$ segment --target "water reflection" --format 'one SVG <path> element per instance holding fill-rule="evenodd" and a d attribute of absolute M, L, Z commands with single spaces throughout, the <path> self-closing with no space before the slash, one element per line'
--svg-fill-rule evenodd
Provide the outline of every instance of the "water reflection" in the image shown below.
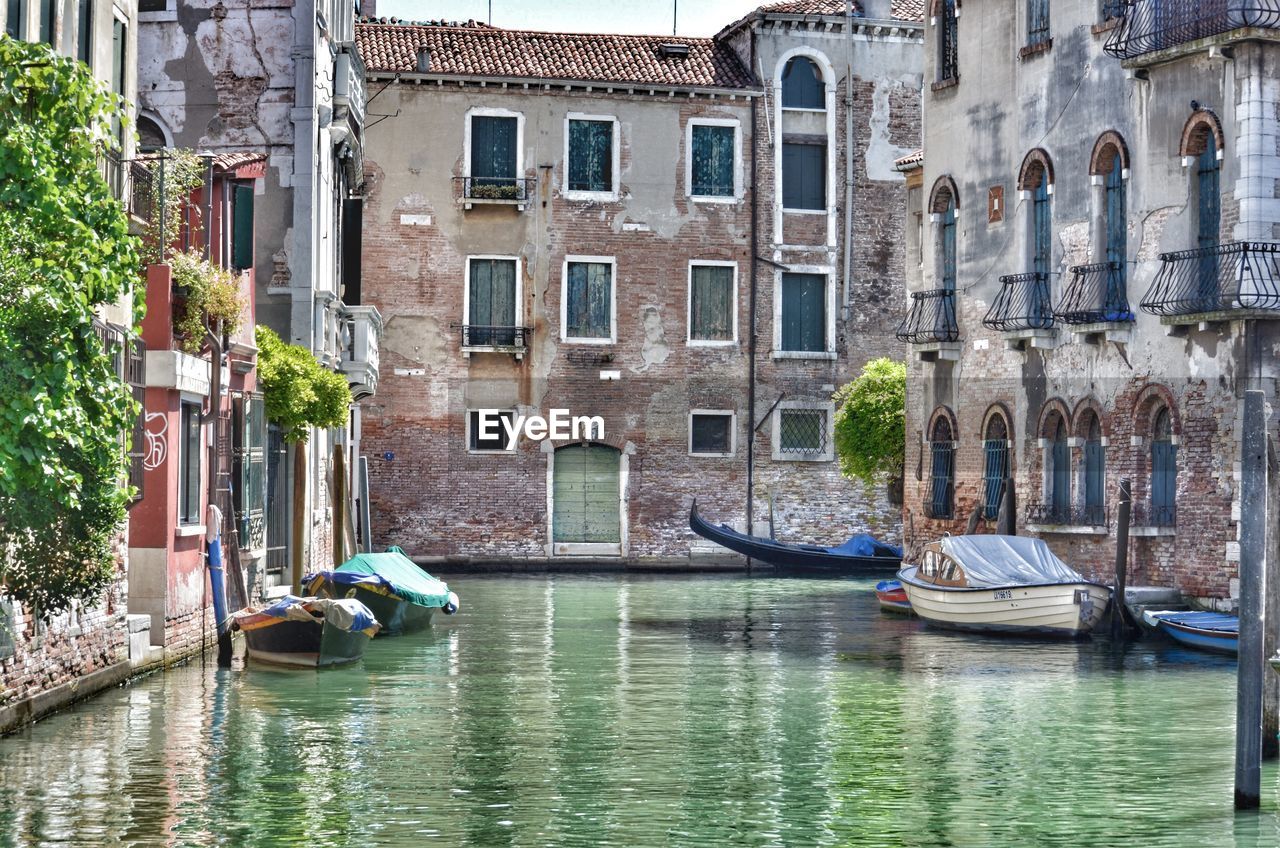
<path fill-rule="evenodd" d="M 612 577 L 465 578 L 467 611 L 424 634 L 374 643 L 361 666 L 315 674 L 190 666 L 116 690 L 0 743 L 0 845 L 549 845 L 1131 845 L 1279 845 L 1275 768 L 1264 771 L 1264 813 L 1237 817 L 1231 810 L 1233 663 L 1152 644 L 1113 653 L 1106 644 L 999 641 L 922 630 L 915 621 L 882 615 L 863 582 L 728 578 L 632 579 Z"/>

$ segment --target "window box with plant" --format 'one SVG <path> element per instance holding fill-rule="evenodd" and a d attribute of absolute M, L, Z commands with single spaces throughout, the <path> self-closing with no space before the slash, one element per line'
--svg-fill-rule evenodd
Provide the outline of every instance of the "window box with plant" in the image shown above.
<path fill-rule="evenodd" d="M 169 258 L 175 296 L 173 320 L 175 337 L 181 350 L 190 354 L 198 354 L 204 343 L 206 329 L 214 330 L 219 335 L 234 335 L 239 328 L 245 305 L 236 274 L 206 261 L 195 251 L 177 253 Z"/>

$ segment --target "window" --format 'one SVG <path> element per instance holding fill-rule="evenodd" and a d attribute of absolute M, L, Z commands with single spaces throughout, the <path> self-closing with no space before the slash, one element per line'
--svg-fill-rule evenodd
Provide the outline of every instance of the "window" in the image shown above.
<path fill-rule="evenodd" d="M 1220 165 L 1215 138 L 1212 133 L 1205 133 L 1204 149 L 1198 157 L 1196 165 L 1198 213 L 1198 248 L 1215 248 L 1219 242 L 1220 220 Z"/>
<path fill-rule="evenodd" d="M 146 347 L 141 337 L 129 339 L 126 352 L 125 375 L 140 414 L 135 417 L 127 456 L 129 461 L 128 483 L 135 490 L 131 503 L 137 503 L 144 496 L 145 462 L 148 451 L 146 428 L 147 415 L 145 408 L 146 380 Z"/>
<path fill-rule="evenodd" d="M 613 258 L 599 257 L 568 257 L 565 264 L 564 289 L 562 295 L 562 340 L 607 343 L 615 341 L 613 287 L 615 266 Z"/>
<path fill-rule="evenodd" d="M 516 412 L 509 410 L 485 409 L 487 410 L 468 410 L 467 415 L 467 441 L 469 453 L 499 453 L 514 450 L 516 444 L 509 439 L 507 427 L 513 424 Z"/>
<path fill-rule="evenodd" d="M 739 194 L 738 151 L 738 121 L 690 120 L 688 132 L 689 158 L 688 193 L 695 198 L 734 198 Z"/>
<path fill-rule="evenodd" d="M 468 261 L 466 289 L 466 343 L 470 346 L 510 346 L 516 343 L 517 315 L 520 295 L 518 259 L 512 258 L 486 257 L 470 257 Z"/>
<path fill-rule="evenodd" d="M 59 0 L 40 0 L 39 41 L 49 44 L 54 46 L 54 39 L 55 25 Z"/>
<path fill-rule="evenodd" d="M 1099 7 L 1099 20 L 1104 21 L 1117 20 L 1123 18 L 1127 4 L 1126 0 L 1100 0 Z"/>
<path fill-rule="evenodd" d="M 1176 445 L 1173 440 L 1170 415 L 1168 409 L 1162 409 L 1156 414 L 1151 447 L 1151 524 L 1157 526 L 1172 526 L 1175 522 L 1176 482 Z"/>
<path fill-rule="evenodd" d="M 956 446 L 950 421 L 945 415 L 940 415 L 935 422 L 930 437 L 929 447 L 930 461 L 930 477 L 929 496 L 925 505 L 927 517 L 937 519 L 949 519 L 953 517 L 954 507 L 954 459 Z"/>
<path fill-rule="evenodd" d="M 87 64 L 91 63 L 92 56 L 93 10 L 94 0 L 79 0 L 78 5 L 77 40 L 77 58 Z"/>
<path fill-rule="evenodd" d="M 958 79 L 958 26 L 956 0 L 941 0 L 941 14 L 937 20 L 938 51 L 937 82 L 950 82 Z"/>
<path fill-rule="evenodd" d="M 829 458 L 829 409 L 800 406 L 783 406 L 777 410 L 775 459 L 797 459 L 820 460 Z"/>
<path fill-rule="evenodd" d="M 952 291 L 956 288 L 957 272 L 956 231 L 956 208 L 954 196 L 948 195 L 945 199 L 945 208 L 939 215 L 939 245 L 941 288 Z"/>
<path fill-rule="evenodd" d="M 1106 257 L 1110 270 L 1106 303 L 1110 305 L 1118 302 L 1118 298 L 1123 297 L 1125 289 L 1127 249 L 1126 194 L 1122 158 L 1117 151 L 1113 156 L 1112 165 L 1105 177 L 1104 206 Z"/>
<path fill-rule="evenodd" d="M 734 428 L 735 414 L 731 411 L 719 411 L 693 410 L 689 417 L 689 454 L 697 455 L 727 457 L 733 455 L 735 439 Z"/>
<path fill-rule="evenodd" d="M 139 12 L 163 12 L 167 10 L 168 0 L 139 0 L 139 4 L 138 8 Z"/>
<path fill-rule="evenodd" d="M 197 403 L 184 401 L 181 405 L 180 420 L 179 477 L 179 524 L 199 524 L 201 520 L 200 512 L 201 456 L 202 451 L 201 428 L 201 406 Z"/>
<path fill-rule="evenodd" d="M 736 339 L 736 263 L 724 262 L 720 263 L 691 263 L 689 275 L 689 310 L 688 341 L 694 344 L 732 344 Z"/>
<path fill-rule="evenodd" d="M 1002 415 L 997 414 L 992 416 L 988 422 L 984 436 L 983 450 L 984 454 L 984 484 L 983 517 L 990 521 L 998 517 L 1004 493 L 1005 482 L 1009 475 L 1009 443 L 1007 423 Z"/>
<path fill-rule="evenodd" d="M 1052 260 L 1052 238 L 1050 198 L 1047 179 L 1042 172 L 1039 183 L 1032 189 L 1032 214 L 1033 270 L 1038 273 L 1048 275 Z"/>
<path fill-rule="evenodd" d="M 121 97 L 125 97 L 125 76 L 128 67 L 127 58 L 127 25 L 117 18 L 113 18 L 112 73 L 112 91 Z M 113 134 L 120 142 L 123 149 L 124 128 L 119 115 L 113 112 L 112 121 Z"/>
<path fill-rule="evenodd" d="M 791 108 L 825 110 L 825 87 L 821 72 L 816 64 L 810 59 L 803 56 L 797 56 L 788 61 L 782 76 L 782 91 L 781 95 L 783 108 Z"/>
<path fill-rule="evenodd" d="M 806 210 L 826 210 L 826 200 L 827 146 L 823 144 L 784 142 L 782 146 L 783 209 Z"/>
<path fill-rule="evenodd" d="M 823 352 L 827 350 L 827 279 L 825 275 L 813 273 L 783 273 L 781 277 L 780 340 L 780 350 L 788 352 Z"/>
<path fill-rule="evenodd" d="M 254 188 L 252 184 L 236 183 L 231 185 L 233 201 L 232 256 L 232 266 L 238 270 L 251 269 L 254 264 Z"/>
<path fill-rule="evenodd" d="M 505 114 L 488 114 L 473 112 L 468 114 L 470 137 L 467 166 L 472 188 L 515 189 L 519 168 L 518 153 L 520 130 L 518 116 Z"/>
<path fill-rule="evenodd" d="M 1028 45 L 1038 45 L 1050 43 L 1050 0 L 1028 0 Z"/>
<path fill-rule="evenodd" d="M 1100 526 L 1106 523 L 1104 499 L 1105 485 L 1105 448 L 1102 439 L 1100 423 L 1096 415 L 1090 414 L 1085 443 L 1084 462 L 1085 498 L 1084 502 L 1086 523 L 1093 526 Z"/>
<path fill-rule="evenodd" d="M 566 184 L 566 193 L 572 195 L 606 195 L 612 199 L 617 193 L 617 162 L 618 154 L 616 121 L 613 117 L 571 116 L 567 119 Z"/>
<path fill-rule="evenodd" d="M 27 10 L 27 0 L 8 0 L 6 15 L 6 34 L 12 38 L 19 39 L 25 35 L 25 21 Z"/>
<path fill-rule="evenodd" d="M 233 493 L 235 513 L 240 547 L 245 550 L 258 551 L 266 548 L 266 450 L 267 428 L 263 395 L 245 393 L 233 399 L 234 422 L 233 439 L 234 472 L 237 483 Z"/>
<path fill-rule="evenodd" d="M 1060 415 L 1055 417 L 1055 423 L 1051 424 L 1047 472 L 1048 476 L 1048 505 L 1052 523 L 1066 523 L 1069 519 L 1071 499 L 1070 473 L 1070 450 L 1065 420 Z"/>

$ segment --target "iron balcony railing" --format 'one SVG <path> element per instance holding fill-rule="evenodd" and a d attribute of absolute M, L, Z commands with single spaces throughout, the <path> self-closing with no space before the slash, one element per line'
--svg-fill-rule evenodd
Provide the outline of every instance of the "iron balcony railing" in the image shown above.
<path fill-rule="evenodd" d="M 1161 254 L 1162 266 L 1140 304 L 1142 310 L 1155 315 L 1171 316 L 1237 310 L 1280 310 L 1280 243 L 1233 242 L 1214 246 Z"/>
<path fill-rule="evenodd" d="M 462 185 L 462 197 L 467 200 L 522 202 L 528 200 L 536 179 L 529 178 L 482 177 L 455 177 Z"/>
<path fill-rule="evenodd" d="M 1104 47 L 1106 53 L 1122 59 L 1128 59 L 1244 28 L 1280 28 L 1280 0 L 1129 0 L 1123 8 L 1120 26 L 1115 29 Z"/>
<path fill-rule="evenodd" d="M 922 344 L 936 342 L 954 342 L 959 340 L 955 303 L 955 291 L 951 289 L 936 289 L 911 293 L 912 303 L 910 309 L 896 331 L 897 340 L 913 344 Z"/>
<path fill-rule="evenodd" d="M 529 327 L 509 326 L 461 325 L 461 336 L 463 348 L 478 347 L 496 347 L 523 350 L 527 348 L 527 341 L 530 331 Z"/>
<path fill-rule="evenodd" d="M 1113 322 L 1133 322 L 1135 317 L 1128 304 L 1123 266 L 1119 262 L 1110 261 L 1071 267 L 1072 277 L 1054 311 L 1056 318 L 1068 324 L 1089 324 Z"/>
<path fill-rule="evenodd" d="M 1041 272 L 1031 272 L 1000 277 L 1001 289 L 982 323 L 989 328 L 1002 332 L 1049 329 L 1055 325 L 1051 300 L 1048 274 Z"/>
<path fill-rule="evenodd" d="M 1176 527 L 1176 505 L 1154 505 L 1149 502 L 1135 501 L 1132 506 L 1131 524 L 1136 527 Z"/>
<path fill-rule="evenodd" d="M 1067 526 L 1078 527 L 1104 527 L 1108 525 L 1108 516 L 1105 504 L 1095 505 L 1065 505 L 1042 503 L 1032 503 L 1027 506 L 1024 517 L 1027 524 Z"/>

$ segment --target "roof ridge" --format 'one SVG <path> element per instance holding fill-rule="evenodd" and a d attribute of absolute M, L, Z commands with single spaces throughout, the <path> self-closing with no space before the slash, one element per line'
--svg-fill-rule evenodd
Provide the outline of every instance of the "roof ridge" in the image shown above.
<path fill-rule="evenodd" d="M 435 32 L 446 30 L 466 31 L 470 34 L 485 35 L 520 34 L 578 38 L 626 38 L 659 40 L 669 43 L 699 42 L 718 45 L 719 40 L 713 37 L 651 34 L 603 32 L 599 33 L 585 32 L 567 32 L 544 30 L 516 29 L 486 25 L 476 26 L 456 25 L 437 25 L 429 23 L 412 23 L 408 22 L 392 23 L 357 21 L 356 27 L 393 27 L 426 29 Z"/>

